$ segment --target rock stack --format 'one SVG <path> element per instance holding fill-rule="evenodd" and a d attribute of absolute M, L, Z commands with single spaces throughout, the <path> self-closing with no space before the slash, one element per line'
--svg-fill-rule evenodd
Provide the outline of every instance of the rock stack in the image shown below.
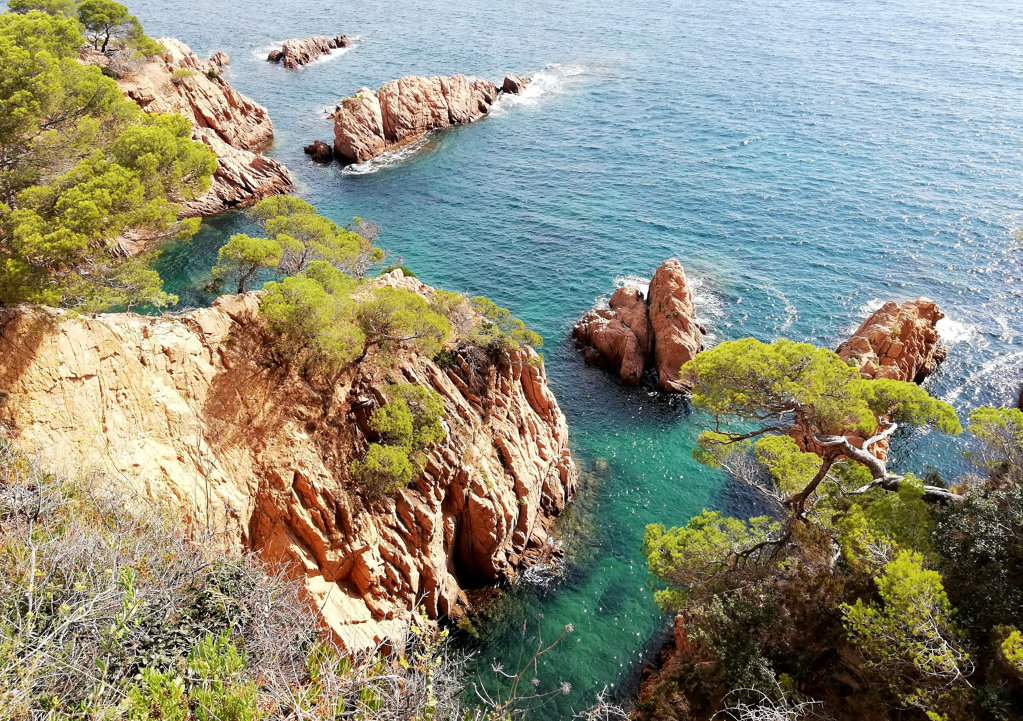
<path fill-rule="evenodd" d="M 934 372 L 947 355 L 949 348 L 939 343 L 937 322 L 944 317 L 933 300 L 922 298 L 900 304 L 894 301 L 887 302 L 862 323 L 849 340 L 840 345 L 837 352 L 843 360 L 853 362 L 864 378 L 890 379 L 920 383 Z"/>
<path fill-rule="evenodd" d="M 646 298 L 640 288 L 631 285 L 618 288 L 613 295 L 607 309 L 592 309 L 574 326 L 573 333 L 588 363 L 604 365 L 617 372 L 622 381 L 631 385 L 638 385 L 646 368 L 651 367 L 657 370 L 659 386 L 666 391 L 679 392 L 686 390 L 680 378 L 680 367 L 703 349 L 703 330 L 696 321 L 692 297 L 683 268 L 677 259 L 670 259 L 659 267 L 652 278 Z"/>

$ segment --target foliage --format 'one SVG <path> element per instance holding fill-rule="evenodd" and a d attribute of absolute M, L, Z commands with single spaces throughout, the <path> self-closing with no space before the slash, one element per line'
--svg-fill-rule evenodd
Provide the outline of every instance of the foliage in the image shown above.
<path fill-rule="evenodd" d="M 481 296 L 477 296 L 470 299 L 471 308 L 485 319 L 475 328 L 469 340 L 495 354 L 502 354 L 523 346 L 535 348 L 542 346 L 543 340 L 540 335 L 528 329 L 521 320 L 512 316 L 509 310 L 498 306 L 490 299 Z"/>
<path fill-rule="evenodd" d="M 866 663 L 885 679 L 902 702 L 926 710 L 933 719 L 942 718 L 937 710 L 948 702 L 948 697 L 969 687 L 966 677 L 973 673 L 973 661 L 963 646 L 959 633 L 951 619 L 951 606 L 938 573 L 924 568 L 922 555 L 911 551 L 901 551 L 885 568 L 876 580 L 881 601 L 880 605 L 858 601 L 843 606 L 846 627 L 864 656 Z"/>
<path fill-rule="evenodd" d="M 353 228 L 341 228 L 332 221 L 317 214 L 316 208 L 300 198 L 288 196 L 274 196 L 260 201 L 250 210 L 250 215 L 266 234 L 266 239 L 256 239 L 267 247 L 280 247 L 280 252 L 275 261 L 264 266 L 274 270 L 277 278 L 302 274 L 315 262 L 325 262 L 341 272 L 353 276 L 363 276 L 371 266 L 384 260 L 385 254 L 358 231 L 371 227 L 359 219 Z"/>
<path fill-rule="evenodd" d="M 352 473 L 374 494 L 386 493 L 408 485 L 416 474 L 421 472 L 425 459 L 425 450 L 431 445 L 442 442 L 447 437 L 442 422 L 444 415 L 443 400 L 437 392 L 419 385 L 409 384 L 390 387 L 391 398 L 388 403 L 374 412 L 369 426 L 380 438 L 380 443 L 371 443 L 364 459 L 353 464 Z"/>
<path fill-rule="evenodd" d="M 411 344 L 423 355 L 431 357 L 439 351 L 452 330 L 447 318 L 431 309 L 426 299 L 417 293 L 387 286 L 374 287 L 368 296 L 359 303 L 355 314 L 356 322 L 366 338 L 367 349 L 373 348 L 385 359 L 390 359 L 398 349 Z"/>
<path fill-rule="evenodd" d="M 202 144 L 191 140 L 191 126 L 181 116 L 145 116 L 98 67 L 81 65 L 76 57 L 81 38 L 76 22 L 65 17 L 34 12 L 0 14 L 0 305 L 28 302 L 95 310 L 118 304 L 150 303 L 160 307 L 176 300 L 162 291 L 160 279 L 151 269 L 152 257 L 125 264 L 116 246 L 119 236 L 148 238 L 187 237 L 198 229 L 197 221 L 178 222 L 178 204 L 206 191 L 216 166 L 215 156 Z"/>
<path fill-rule="evenodd" d="M 61 15 L 70 18 L 77 18 L 78 14 L 77 4 L 72 0 L 9 0 L 8 5 L 8 9 L 14 13 L 25 14 L 34 11 L 40 11 L 52 15 Z"/>
<path fill-rule="evenodd" d="M 1001 645 L 1001 650 L 1005 659 L 1011 667 L 1015 669 L 1017 673 L 1023 676 L 1023 633 L 1014 629 L 1006 638 Z"/>
<path fill-rule="evenodd" d="M 401 270 L 404 277 L 411 278 L 415 278 L 417 277 L 415 273 L 405 265 L 398 264 L 394 265 L 390 265 L 384 268 L 379 272 L 378 277 L 385 275 L 396 270 Z"/>
<path fill-rule="evenodd" d="M 278 242 L 264 238 L 254 238 L 245 234 L 235 234 L 218 252 L 218 262 L 211 271 L 216 279 L 237 279 L 237 293 L 245 292 L 246 283 L 250 281 L 260 268 L 274 268 L 279 264 L 283 254 L 283 250 Z"/>
<path fill-rule="evenodd" d="M 142 36 L 141 25 L 137 18 L 130 14 L 126 6 L 113 0 L 84 0 L 78 6 L 78 18 L 85 30 L 86 36 L 96 49 L 106 52 L 111 40 L 125 40 Z"/>
<path fill-rule="evenodd" d="M 971 411 L 969 431 L 978 441 L 976 450 L 967 455 L 996 485 L 1023 484 L 1023 410 L 1012 408 L 981 407 Z"/>

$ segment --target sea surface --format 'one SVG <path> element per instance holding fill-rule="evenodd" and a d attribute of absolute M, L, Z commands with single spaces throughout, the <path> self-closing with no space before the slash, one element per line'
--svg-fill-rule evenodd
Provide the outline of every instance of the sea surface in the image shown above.
<path fill-rule="evenodd" d="M 964 414 L 981 403 L 1009 403 L 1023 377 L 1023 249 L 1013 234 L 1023 223 L 1023 15 L 1019 2 L 931 0 L 662 0 L 658 2 L 589 0 L 424 2 L 131 0 L 150 35 L 179 37 L 204 57 L 223 48 L 231 57 L 228 81 L 269 108 L 278 132 L 271 154 L 289 166 L 298 181 L 298 193 L 340 224 L 357 215 L 383 226 L 382 244 L 431 285 L 492 297 L 541 333 L 552 386 L 569 420 L 573 447 L 583 467 L 607 466 L 592 485 L 581 532 L 574 534 L 569 565 L 558 576 L 534 571 L 516 587 L 477 643 L 480 680 L 489 680 L 493 661 L 510 671 L 538 629 L 550 640 L 570 623 L 574 631 L 539 662 L 540 691 L 572 684 L 540 718 L 569 719 L 602 689 L 629 687 L 639 663 L 652 657 L 667 621 L 654 607 L 640 546 L 646 523 L 682 524 L 705 506 L 748 513 L 748 498 L 689 457 L 698 426 L 680 402 L 646 389 L 625 389 L 607 373 L 584 365 L 568 336 L 574 320 L 626 280 L 644 281 L 667 257 L 679 257 L 694 284 L 698 311 L 714 342 L 751 335 L 766 341 L 782 336 L 834 347 L 872 310 L 888 299 L 935 298 L 949 318 L 941 326 L 951 357 L 925 385 Z M 396 157 L 344 170 L 309 163 L 301 146 L 333 135 L 326 113 L 345 96 L 407 74 L 470 74 L 499 81 L 507 71 L 535 78 L 523 97 L 503 99 L 489 119 L 433 137 Z M 207 302 L 201 291 L 218 247 L 234 232 L 250 228 L 242 215 L 209 219 L 192 243 L 168 248 L 159 267 L 185 305 Z M 899 468 L 960 473 L 963 442 L 916 431 L 897 436 L 893 451 Z M 295 73 L 263 61 L 268 51 L 288 37 L 339 34 L 355 37 L 354 47 Z"/>

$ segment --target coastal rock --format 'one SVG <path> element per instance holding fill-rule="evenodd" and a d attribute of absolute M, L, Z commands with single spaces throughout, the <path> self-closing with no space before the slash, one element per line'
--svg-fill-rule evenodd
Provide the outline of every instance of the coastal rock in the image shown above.
<path fill-rule="evenodd" d="M 530 79 L 523 79 L 518 76 L 509 74 L 505 76 L 502 86 L 502 92 L 512 94 L 521 94 L 525 89 Z"/>
<path fill-rule="evenodd" d="M 449 77 L 429 77 L 409 76 L 387 83 L 377 92 L 363 87 L 353 96 L 344 99 L 334 114 L 335 130 L 334 150 L 337 160 L 346 163 L 363 162 L 385 151 L 412 143 L 434 130 L 472 122 L 486 116 L 497 97 L 497 87 L 492 83 L 478 79 L 469 79 L 462 75 Z"/>
<path fill-rule="evenodd" d="M 314 162 L 323 163 L 330 163 L 333 158 L 333 148 L 325 142 L 317 140 L 312 144 L 304 147 L 305 154 L 310 155 Z"/>
<path fill-rule="evenodd" d="M 682 392 L 685 388 L 680 379 L 681 366 L 703 349 L 703 331 L 696 322 L 692 297 L 683 268 L 677 259 L 669 259 L 657 269 L 650 283 L 648 303 L 650 324 L 654 338 L 654 360 L 662 389 Z"/>
<path fill-rule="evenodd" d="M 890 300 L 867 318 L 848 340 L 839 347 L 837 352 L 844 361 L 852 361 L 865 378 L 883 378 L 920 383 L 933 373 L 947 355 L 949 349 L 939 342 L 937 323 L 944 317 L 933 300 L 922 298 L 900 304 Z"/>
<path fill-rule="evenodd" d="M 280 50 L 272 50 L 267 57 L 268 62 L 282 62 L 286 69 L 297 69 L 314 61 L 324 55 L 329 55 L 332 50 L 350 47 L 351 43 L 347 35 L 340 35 L 330 38 L 321 36 L 304 39 L 290 39 L 285 42 Z"/>
<path fill-rule="evenodd" d="M 240 93 L 219 76 L 219 70 L 229 62 L 225 53 L 218 53 L 209 61 L 200 60 L 183 42 L 170 38 L 162 38 L 157 41 L 165 48 L 164 52 L 145 61 L 138 70 L 117 79 L 122 91 L 148 113 L 178 113 L 190 121 L 193 128 L 192 138 L 208 145 L 217 157 L 219 165 L 208 193 L 183 205 L 183 217 L 208 215 L 252 204 L 266 197 L 290 191 L 294 184 L 289 171 L 280 163 L 259 153 L 273 140 L 273 124 L 266 109 Z M 99 53 L 86 52 L 82 59 L 86 63 L 103 64 L 106 58 Z M 191 71 L 190 75 L 173 76 L 178 70 Z"/>
<path fill-rule="evenodd" d="M 686 389 L 679 379 L 681 366 L 703 348 L 703 329 L 697 324 L 691 295 L 683 268 L 677 260 L 670 259 L 657 269 L 650 284 L 647 299 L 637 286 L 625 286 L 617 289 L 611 298 L 608 309 L 595 309 L 588 312 L 574 327 L 573 334 L 582 348 L 587 362 L 605 365 L 617 371 L 623 382 L 632 385 L 638 384 L 646 367 L 656 367 L 660 387 L 666 391 L 680 392 Z"/>
<path fill-rule="evenodd" d="M 209 62 L 221 69 L 230 65 L 230 60 L 228 54 L 223 51 L 219 51 L 211 57 Z"/>
<path fill-rule="evenodd" d="M 139 495 L 140 502 L 166 508 L 235 547 L 260 553 L 267 561 L 287 563 L 319 605 L 334 637 L 349 650 L 364 650 L 403 633 L 416 603 L 431 616 L 458 618 L 467 605 L 465 589 L 509 579 L 538 555 L 577 484 L 565 419 L 548 385 L 542 361 L 531 349 L 521 347 L 483 376 L 457 345 L 444 367 L 416 354 L 403 355 L 389 375 L 363 362 L 328 388 L 314 389 L 305 378 L 266 362 L 269 350 L 258 312 L 259 293 L 222 297 L 212 306 L 169 318 L 115 313 L 86 318 L 48 309 L 15 308 L 0 316 L 0 421 L 14 432 L 16 442 L 51 470 L 95 474 L 94 484 L 107 483 Z M 387 394 L 388 380 L 420 384 L 435 389 L 444 399 L 447 439 L 431 448 L 423 472 L 411 486 L 378 501 L 366 501 L 347 469 L 366 449 L 368 417 Z M 429 295 L 433 290 L 396 270 L 376 282 Z"/>
<path fill-rule="evenodd" d="M 605 365 L 616 371 L 623 382 L 630 385 L 639 385 L 644 370 L 651 357 L 651 340 L 646 303 L 641 290 L 634 286 L 625 286 L 616 290 L 611 299 L 608 309 L 592 309 L 574 327 L 573 334 L 586 350 L 585 355 L 587 362 Z"/>

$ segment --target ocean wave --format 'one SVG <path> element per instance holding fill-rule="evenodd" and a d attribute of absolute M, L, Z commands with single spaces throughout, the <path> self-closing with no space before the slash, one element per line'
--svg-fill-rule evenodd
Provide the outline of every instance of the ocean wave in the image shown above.
<path fill-rule="evenodd" d="M 427 135 L 415 142 L 395 150 L 386 151 L 380 155 L 360 163 L 345 166 L 341 173 L 347 175 L 363 175 L 373 173 L 379 170 L 399 165 L 419 153 L 428 142 L 431 136 Z"/>
<path fill-rule="evenodd" d="M 574 62 L 565 64 L 557 63 L 549 64 L 543 69 L 534 73 L 522 93 L 516 94 L 503 93 L 494 104 L 490 112 L 490 116 L 498 117 L 517 107 L 528 106 L 535 106 L 544 97 L 563 93 L 569 85 L 582 79 L 591 70 L 588 66 L 579 62 Z"/>
<path fill-rule="evenodd" d="M 976 326 L 971 325 L 945 317 L 938 321 L 936 325 L 940 339 L 944 344 L 954 345 L 959 343 L 976 341 L 979 335 L 979 332 Z"/>

